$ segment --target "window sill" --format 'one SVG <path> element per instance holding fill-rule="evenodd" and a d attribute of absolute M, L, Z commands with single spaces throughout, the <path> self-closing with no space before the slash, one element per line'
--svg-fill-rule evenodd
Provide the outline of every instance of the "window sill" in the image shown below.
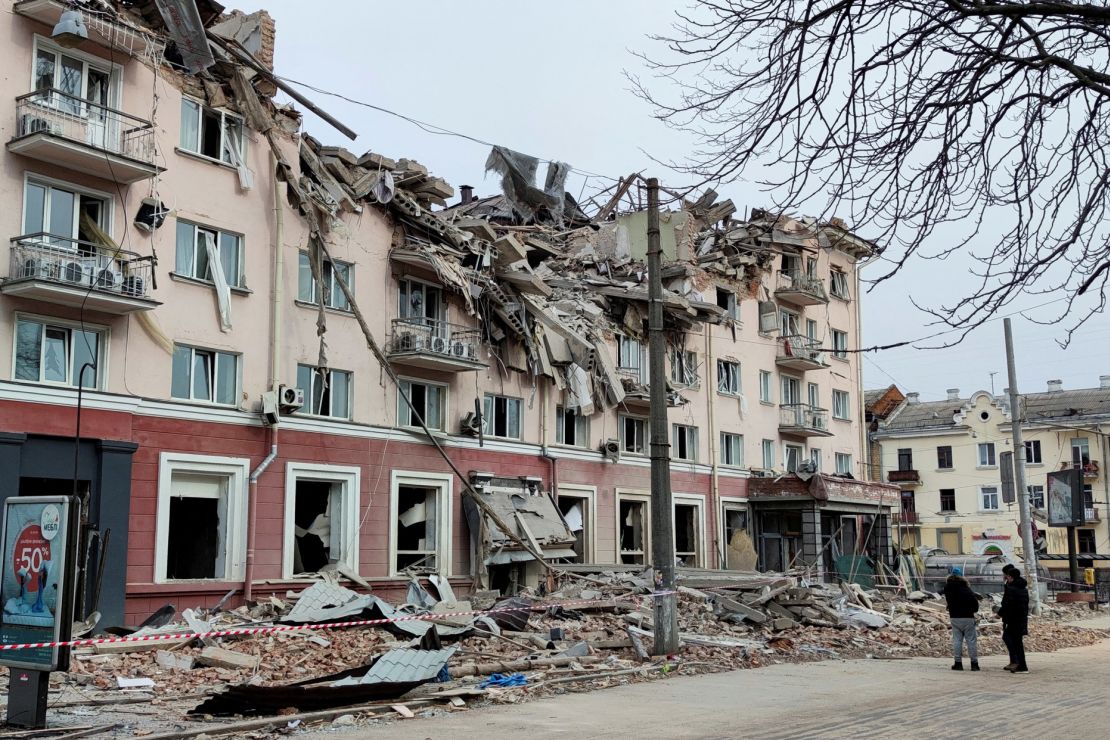
<path fill-rule="evenodd" d="M 1045 463 L 1041 462 L 1026 462 L 1025 465 L 1027 467 L 1043 467 Z"/>
<path fill-rule="evenodd" d="M 171 279 L 175 281 L 210 288 L 216 287 L 213 282 L 181 274 L 172 271 L 170 274 Z M 248 296 L 253 295 L 253 291 L 247 288 L 234 286 L 229 286 L 229 289 L 232 293 L 243 296 Z"/>
<path fill-rule="evenodd" d="M 775 405 L 773 401 L 763 400 L 761 399 L 759 403 L 764 406 L 772 407 L 776 406 Z"/>
<path fill-rule="evenodd" d="M 552 447 L 560 449 L 572 450 L 595 451 L 589 444 L 584 445 L 570 444 L 560 442 L 556 442 L 550 445 Z"/>
<path fill-rule="evenodd" d="M 346 422 L 350 422 L 351 420 L 350 416 L 344 416 L 342 417 L 329 415 L 300 412 L 294 412 L 292 415 L 297 418 L 301 418 L 315 420 Z"/>
<path fill-rule="evenodd" d="M 936 467 L 935 472 L 942 472 L 940 473 L 952 472 L 954 471 L 954 467 L 948 467 L 946 468 L 937 468 Z"/>
<path fill-rule="evenodd" d="M 22 384 L 65 390 L 70 390 L 75 392 L 79 389 L 77 385 L 69 383 L 62 383 L 39 380 L 29 380 L 12 377 L 11 382 Z M 95 387 L 84 386 L 82 392 L 103 392 L 103 388 Z"/>
<path fill-rule="evenodd" d="M 834 421 L 851 422 L 851 419 L 848 417 L 839 417 L 835 416 L 833 417 L 832 417 Z"/>
<path fill-rule="evenodd" d="M 830 297 L 848 304 L 851 300 L 851 298 L 847 296 L 842 296 L 834 294 L 830 292 L 829 295 Z"/>
<path fill-rule="evenodd" d="M 188 150 L 183 149 L 178 146 L 173 149 L 177 154 L 199 161 L 222 167 L 234 171 L 238 170 L 235 166 L 219 159 L 212 158 L 202 154 Z"/>
<path fill-rule="evenodd" d="M 729 398 L 738 399 L 742 398 L 742 393 L 738 392 L 730 392 L 718 390 L 717 395 Z"/>
<path fill-rule="evenodd" d="M 993 509 L 991 510 L 980 510 L 976 513 L 983 515 L 997 515 L 1003 513 L 1001 509 Z"/>
<path fill-rule="evenodd" d="M 841 362 L 847 363 L 849 362 L 849 358 L 847 356 L 843 357 L 838 356 L 834 354 L 831 355 L 832 358 Z"/>
<path fill-rule="evenodd" d="M 354 312 L 348 309 L 343 309 L 326 306 L 323 308 L 326 312 L 345 316 L 354 317 Z M 294 299 L 294 302 L 297 306 L 315 311 L 319 310 L 319 304 L 303 301 L 299 299 Z"/>
<path fill-rule="evenodd" d="M 213 408 L 242 411 L 237 404 L 225 404 L 201 400 L 188 399 L 171 396 L 170 401 L 203 408 Z"/>
<path fill-rule="evenodd" d="M 975 470 L 998 470 L 998 465 L 987 465 L 985 466 L 976 466 Z"/>
<path fill-rule="evenodd" d="M 959 512 L 956 510 L 942 510 L 938 512 L 938 515 L 949 516 L 955 515 Z"/>

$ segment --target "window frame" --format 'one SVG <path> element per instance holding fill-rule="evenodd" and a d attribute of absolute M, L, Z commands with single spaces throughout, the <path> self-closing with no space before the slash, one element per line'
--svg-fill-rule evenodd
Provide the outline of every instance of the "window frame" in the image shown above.
<path fill-rule="evenodd" d="M 988 512 L 997 512 L 1001 511 L 1001 500 L 1000 487 L 993 485 L 979 485 L 980 502 L 980 511 L 985 513 Z M 988 496 L 993 496 L 994 507 L 988 507 Z"/>
<path fill-rule="evenodd" d="M 154 584 L 241 582 L 245 572 L 246 548 L 247 483 L 249 478 L 250 459 L 243 458 L 203 455 L 163 451 L 159 455 L 158 496 L 155 520 Z M 227 501 L 225 507 L 227 519 L 222 526 L 222 541 L 224 548 L 224 574 L 211 579 L 171 579 L 167 577 L 170 516 L 170 505 L 173 494 L 172 481 L 173 473 L 179 471 L 186 474 L 227 476 Z"/>
<path fill-rule="evenodd" d="M 851 420 L 850 410 L 851 408 L 851 397 L 848 391 L 832 389 L 832 412 L 833 418 L 847 421 Z"/>
<path fill-rule="evenodd" d="M 81 94 L 76 96 L 85 102 L 89 102 L 87 98 L 90 67 L 108 76 L 108 100 L 105 107 L 118 111 L 122 108 L 123 66 L 76 48 L 66 48 L 54 42 L 49 38 L 37 33 L 33 37 L 33 44 L 30 69 L 30 79 L 29 90 L 36 93 L 42 89 L 37 87 L 37 64 L 39 51 L 44 51 L 55 55 L 54 83 L 51 88 L 57 90 L 62 90 L 57 84 L 58 74 L 61 64 L 57 57 L 66 56 L 82 63 Z"/>
<path fill-rule="evenodd" d="M 597 527 L 597 513 L 596 509 L 597 493 L 597 487 L 588 485 L 559 483 L 554 493 L 555 502 L 558 507 L 560 498 L 578 499 L 584 503 L 585 515 L 583 519 L 583 562 L 596 563 Z"/>
<path fill-rule="evenodd" d="M 1041 440 L 1037 439 L 1031 440 L 1023 440 L 1026 452 L 1026 464 L 1031 465 L 1042 465 L 1043 461 Z"/>
<path fill-rule="evenodd" d="M 939 445 L 936 447 L 937 461 L 937 470 L 954 470 L 953 449 L 951 445 Z M 945 454 L 947 458 L 947 465 L 942 464 L 944 461 L 941 450 L 946 450 Z"/>
<path fill-rule="evenodd" d="M 831 329 L 830 334 L 832 341 L 833 349 L 832 356 L 838 359 L 844 360 L 848 360 L 848 333 L 837 329 Z"/>
<path fill-rule="evenodd" d="M 761 460 L 763 469 L 772 470 L 775 466 L 775 440 L 765 438 L 761 440 Z"/>
<path fill-rule="evenodd" d="M 733 321 L 739 321 L 739 306 L 740 302 L 739 298 L 735 292 L 726 288 L 719 286 L 715 286 L 716 291 L 715 294 L 716 305 L 725 311 L 726 315 Z M 724 305 L 722 305 L 722 297 L 724 300 Z"/>
<path fill-rule="evenodd" d="M 705 498 L 694 494 L 675 493 L 672 497 L 672 505 L 671 510 L 673 543 L 677 560 L 677 521 L 676 510 L 678 506 L 692 507 L 694 511 L 694 522 L 696 547 L 693 552 L 695 563 L 681 566 L 688 567 L 703 568 L 707 567 L 706 556 L 707 545 L 706 508 Z"/>
<path fill-rule="evenodd" d="M 559 403 L 556 407 L 556 444 L 578 448 L 590 448 L 590 417 L 581 414 L 573 410 L 569 410 Z M 574 432 L 575 440 L 569 443 L 565 441 L 566 435 L 566 418 L 568 414 L 574 416 Z"/>
<path fill-rule="evenodd" d="M 227 122 L 230 118 L 238 123 L 239 138 L 237 150 L 239 161 L 245 164 L 247 159 L 247 123 L 243 116 L 224 108 L 213 108 L 197 98 L 183 94 L 181 100 L 178 145 L 178 150 L 208 161 L 235 168 L 239 165 L 232 158 L 224 159 L 224 154 L 228 149 L 226 142 L 228 129 Z M 220 115 L 220 140 L 218 144 L 220 156 L 215 158 L 203 153 L 204 129 L 203 125 L 205 110 Z M 185 119 L 185 109 L 187 104 L 192 104 L 196 110 L 196 140 L 187 145 L 184 140 L 186 132 Z"/>
<path fill-rule="evenodd" d="M 328 399 L 330 408 L 327 413 L 319 412 L 315 410 L 315 394 L 316 384 L 320 375 L 318 367 L 303 363 L 297 363 L 297 386 L 305 392 L 307 411 L 302 410 L 297 413 L 322 418 L 328 418 L 349 420 L 352 416 L 353 400 L 353 372 L 334 368 L 327 368 L 328 376 L 327 382 L 329 389 Z M 334 394 L 330 392 L 333 387 L 332 376 L 337 373 L 346 375 L 346 407 L 344 413 L 340 414 L 334 413 L 335 399 Z M 301 370 L 308 370 L 310 382 L 308 388 L 301 385 Z"/>
<path fill-rule="evenodd" d="M 842 270 L 834 267 L 830 269 L 830 286 L 829 293 L 831 296 L 845 301 L 850 300 L 850 293 L 848 287 L 848 273 Z M 837 290 L 839 282 L 842 290 Z"/>
<path fill-rule="evenodd" d="M 698 430 L 696 426 L 674 423 L 672 427 L 672 459 L 685 462 L 698 462 Z M 686 449 L 687 456 L 680 456 L 678 452 L 683 445 Z M 683 444 L 680 445 L 680 439 Z"/>
<path fill-rule="evenodd" d="M 615 535 L 614 546 L 617 565 L 624 563 L 622 558 L 624 553 L 629 553 L 642 559 L 644 566 L 650 563 L 652 550 L 651 541 L 651 498 L 649 493 L 639 491 L 617 488 L 615 492 Z M 621 505 L 624 501 L 640 504 L 642 513 L 641 522 L 641 542 L 642 550 L 633 550 L 621 551 L 621 529 L 623 525 L 623 519 L 620 513 Z"/>
<path fill-rule="evenodd" d="M 759 370 L 759 381 L 760 403 L 774 404 L 773 391 L 773 374 L 769 371 Z"/>
<path fill-rule="evenodd" d="M 897 462 L 897 470 L 900 471 L 914 470 L 913 455 L 913 447 L 909 448 L 897 448 L 896 458 Z"/>
<path fill-rule="evenodd" d="M 170 396 L 171 400 L 231 408 L 238 408 L 242 385 L 242 354 L 175 342 L 172 365 L 176 365 L 178 349 L 186 349 L 190 351 L 188 374 L 189 398 L 173 395 L 174 372 L 171 366 L 171 387 Z M 210 375 L 210 399 L 198 398 L 194 395 L 195 386 L 194 372 L 197 351 L 212 355 L 212 365 Z M 219 401 L 220 358 L 234 358 L 235 366 L 234 372 L 235 384 L 231 392 L 232 401 L 228 402 Z"/>
<path fill-rule="evenodd" d="M 697 352 L 683 349 L 672 349 L 670 353 L 670 379 L 672 383 L 689 388 L 697 388 L 699 383 Z"/>
<path fill-rule="evenodd" d="M 834 452 L 834 457 L 836 472 L 838 474 L 853 474 L 853 462 L 851 453 Z"/>
<path fill-rule="evenodd" d="M 334 272 L 336 263 L 347 270 L 345 279 L 352 293 L 356 290 L 355 264 L 339 260 L 332 260 L 324 258 L 321 265 L 322 277 L 329 282 L 328 291 L 329 301 L 323 304 L 325 308 L 346 313 L 352 313 L 350 305 L 335 279 Z M 298 250 L 298 279 L 297 302 L 311 306 L 319 306 L 323 299 L 323 291 L 312 274 L 310 256 L 307 251 Z M 307 276 L 308 282 L 308 292 L 312 295 L 308 298 L 304 297 L 305 287 L 302 283 L 302 277 Z"/>
<path fill-rule="evenodd" d="M 942 488 L 938 489 L 940 512 L 945 513 L 957 512 L 956 488 Z M 945 494 L 947 493 L 951 495 L 951 508 L 945 508 Z"/>
<path fill-rule="evenodd" d="M 997 453 L 995 443 L 991 442 L 982 442 L 977 444 L 977 469 L 992 469 L 997 467 Z M 985 457 L 983 453 L 987 453 Z"/>
<path fill-rule="evenodd" d="M 391 471 L 389 513 L 390 520 L 388 538 L 388 572 L 390 578 L 402 578 L 408 580 L 410 576 L 397 569 L 398 545 L 398 518 L 402 512 L 398 511 L 399 503 L 399 487 L 410 486 L 436 489 L 437 505 L 436 521 L 437 525 L 436 540 L 436 565 L 435 572 L 443 576 L 451 576 L 453 572 L 452 536 L 454 527 L 452 506 L 453 502 L 453 475 L 427 472 L 400 470 L 395 469 Z"/>
<path fill-rule="evenodd" d="M 796 473 L 803 463 L 808 460 L 807 449 L 805 445 L 789 442 L 783 442 L 783 469 L 792 473 Z M 796 452 L 795 470 L 790 470 L 790 458 L 792 452 Z"/>
<path fill-rule="evenodd" d="M 717 358 L 717 394 L 738 398 L 742 394 L 741 362 L 734 360 Z M 733 383 L 725 381 L 734 381 L 734 389 Z"/>
<path fill-rule="evenodd" d="M 285 480 L 284 517 L 282 535 L 282 579 L 294 580 L 293 565 L 294 561 L 293 538 L 295 530 L 296 496 L 296 485 L 299 479 L 343 485 L 343 490 L 339 492 L 343 500 L 338 514 L 333 510 L 330 517 L 333 534 L 338 528 L 343 557 L 336 559 L 348 568 L 357 573 L 359 569 L 359 524 L 361 467 L 349 466 L 290 461 L 286 463 Z"/>
<path fill-rule="evenodd" d="M 399 428 L 419 429 L 419 425 L 415 424 L 410 414 L 409 405 L 403 400 L 404 388 L 405 384 L 415 384 L 437 388 L 440 392 L 440 416 L 441 425 L 437 427 L 429 423 L 426 417 L 424 421 L 429 430 L 444 432 L 448 431 L 449 389 L 448 384 L 431 381 L 425 379 L 405 376 L 399 376 L 397 388 L 397 414 L 396 421 Z M 402 423 L 402 413 L 406 416 L 409 423 Z"/>
<path fill-rule="evenodd" d="M 82 331 L 81 323 L 28 313 L 15 312 L 13 316 L 12 331 L 12 355 L 10 377 L 13 382 L 30 383 L 55 387 L 76 389 L 79 385 L 74 381 L 73 352 L 74 332 Z M 18 377 L 18 347 L 20 323 L 34 323 L 41 327 L 39 354 L 39 380 L 32 380 Z M 45 359 L 44 361 L 46 332 L 48 328 L 59 329 L 67 332 L 66 349 L 66 370 L 67 380 L 63 382 L 44 380 Z M 110 335 L 109 327 L 97 324 L 85 323 L 83 331 L 97 334 L 95 381 L 94 385 L 85 385 L 84 390 L 101 391 L 107 388 Z"/>
<path fill-rule="evenodd" d="M 1038 484 L 1027 484 L 1027 493 L 1030 505 L 1035 509 L 1044 510 L 1045 506 L 1045 486 Z M 1040 505 L 1036 504 L 1039 499 Z"/>
<path fill-rule="evenodd" d="M 244 260 L 245 253 L 244 244 L 245 237 L 241 234 L 203 225 L 186 219 L 178 218 L 175 225 L 175 254 L 174 275 L 213 284 L 211 273 L 212 265 L 208 259 L 206 247 L 204 249 L 204 259 L 207 273 L 203 276 L 196 275 L 196 268 L 199 263 L 198 257 L 201 249 L 200 238 L 202 232 L 212 233 L 222 260 L 224 246 L 223 241 L 225 237 L 234 239 L 236 248 L 234 280 L 226 274 L 226 265 L 221 264 L 228 287 L 242 289 L 246 288 Z M 182 247 L 181 240 L 183 226 L 192 229 L 191 247 L 192 251 L 188 272 L 182 270 L 180 260 Z"/>
<path fill-rule="evenodd" d="M 640 385 L 646 383 L 647 363 L 646 359 L 647 351 L 646 345 L 636 338 L 623 334 L 617 334 L 617 370 L 626 374 L 635 374 Z M 638 365 L 625 364 L 626 359 L 631 359 L 635 353 Z M 632 351 L 638 347 L 638 352 Z"/>
<path fill-rule="evenodd" d="M 618 414 L 619 435 L 618 437 L 622 454 L 645 455 L 649 453 L 649 444 L 647 424 L 647 418 L 629 414 Z M 627 444 L 625 431 L 627 421 L 636 422 L 638 431 L 637 436 L 641 437 L 640 441 L 639 450 L 631 450 L 627 448 Z"/>
<path fill-rule="evenodd" d="M 28 235 L 27 215 L 28 201 L 28 186 L 33 184 L 48 190 L 58 190 L 72 194 L 75 198 L 74 216 L 69 235 L 55 234 L 50 231 L 49 198 L 44 199 L 43 227 L 40 232 L 66 239 L 79 240 L 80 216 L 79 197 L 82 196 L 101 201 L 102 218 L 98 225 L 101 229 L 110 234 L 114 228 L 115 200 L 110 193 L 83 186 L 57 178 L 28 172 L 24 174 L 22 191 L 23 199 L 20 215 L 20 235 Z M 67 246 L 59 247 L 54 243 L 55 248 L 71 249 Z"/>
<path fill-rule="evenodd" d="M 523 399 L 499 394 L 485 393 L 483 399 L 482 415 L 483 435 L 491 438 L 513 440 L 522 440 L 524 435 L 523 424 Z M 496 433 L 497 404 L 504 401 L 505 407 L 505 434 Z M 510 416 L 510 409 L 516 407 L 516 417 L 515 422 L 517 435 L 511 433 L 513 422 Z"/>
<path fill-rule="evenodd" d="M 745 463 L 744 448 L 744 435 L 739 433 L 721 431 L 719 436 L 720 452 L 719 456 L 722 466 L 733 468 L 743 468 Z M 733 457 L 736 458 L 731 461 L 728 459 Z M 731 449 L 735 446 L 735 450 Z"/>

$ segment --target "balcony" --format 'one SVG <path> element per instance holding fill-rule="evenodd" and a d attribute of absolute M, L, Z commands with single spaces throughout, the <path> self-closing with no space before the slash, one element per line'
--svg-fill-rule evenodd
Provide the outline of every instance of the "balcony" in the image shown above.
<path fill-rule="evenodd" d="M 386 349 L 387 358 L 393 363 L 440 371 L 457 372 L 477 370 L 487 366 L 479 357 L 480 334 L 478 330 L 433 319 L 415 318 L 405 318 L 392 320 L 392 331 Z"/>
<path fill-rule="evenodd" d="M 1099 464 L 1096 460 L 1090 460 L 1082 464 L 1082 474 L 1084 479 L 1088 480 L 1097 479 L 1100 473 Z"/>
<path fill-rule="evenodd" d="M 829 430 L 828 415 L 827 410 L 806 404 L 781 404 L 780 409 L 779 431 L 783 434 L 806 437 L 822 437 L 833 436 Z"/>
<path fill-rule="evenodd" d="M 892 523 L 904 526 L 918 526 L 920 523 L 919 514 L 915 511 L 907 511 L 904 510 L 892 512 Z"/>
<path fill-rule="evenodd" d="M 828 367 L 820 350 L 821 342 L 801 335 L 788 335 L 778 339 L 778 353 L 776 359 L 776 364 L 781 367 L 802 371 L 822 369 Z"/>
<path fill-rule="evenodd" d="M 779 271 L 775 296 L 782 301 L 801 306 L 827 304 L 829 299 L 822 282 L 816 277 L 802 271 L 795 271 L 787 272 Z"/>
<path fill-rule="evenodd" d="M 648 369 L 617 367 L 617 373 L 620 378 L 625 397 L 622 403 L 629 407 L 636 407 L 649 408 L 651 403 L 650 392 L 650 386 L 647 381 Z M 677 390 L 668 385 L 665 399 L 667 408 L 676 408 L 683 405 L 686 401 Z"/>
<path fill-rule="evenodd" d="M 132 56 L 145 54 L 156 57 L 162 53 L 165 44 L 152 34 L 127 24 L 118 22 L 105 13 L 90 12 L 76 6 L 72 3 L 59 0 L 21 0 L 13 5 L 12 12 L 37 21 L 52 29 L 58 22 L 62 13 L 67 10 L 76 10 L 81 14 L 90 42 L 111 50 Z"/>
<path fill-rule="evenodd" d="M 45 89 L 16 98 L 15 136 L 7 144 L 9 151 L 75 171 L 122 184 L 129 184 L 154 177 L 166 168 L 156 166 L 154 130 L 152 123 L 63 92 L 55 89 Z"/>
<path fill-rule="evenodd" d="M 918 471 L 913 469 L 907 469 L 903 470 L 894 470 L 888 471 L 888 482 L 892 484 L 897 484 L 905 486 L 916 486 L 921 484 L 921 479 Z"/>
<path fill-rule="evenodd" d="M 1100 521 L 1099 509 L 1096 507 L 1085 508 L 1085 514 L 1084 518 L 1086 523 L 1096 523 Z"/>
<path fill-rule="evenodd" d="M 161 304 L 151 298 L 149 292 L 152 274 L 152 258 L 91 243 L 41 233 L 17 237 L 11 241 L 9 273 L 0 285 L 0 294 L 74 307 L 84 306 L 90 310 L 120 315 L 154 308 Z"/>

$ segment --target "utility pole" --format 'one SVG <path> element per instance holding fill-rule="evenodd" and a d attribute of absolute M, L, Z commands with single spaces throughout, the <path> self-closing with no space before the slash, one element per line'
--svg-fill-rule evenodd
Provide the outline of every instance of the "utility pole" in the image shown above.
<path fill-rule="evenodd" d="M 679 649 L 673 530 L 673 509 L 669 462 L 669 436 L 666 401 L 666 383 L 664 362 L 665 346 L 663 319 L 661 264 L 662 259 L 659 220 L 659 181 L 650 177 L 647 181 L 648 211 L 647 223 L 649 292 L 649 363 L 650 409 L 651 499 L 651 529 L 654 590 L 663 594 L 654 597 L 654 629 L 653 652 L 656 656 L 676 653 Z"/>
<path fill-rule="evenodd" d="M 1024 565 L 1032 601 L 1034 614 L 1039 614 L 1041 606 L 1036 556 L 1033 543 L 1031 514 L 1028 488 L 1026 482 L 1026 450 L 1022 436 L 1021 420 L 1022 412 L 1017 386 L 1016 367 L 1013 346 L 1011 323 L 1010 318 L 1004 318 L 1005 345 L 1008 374 L 1012 437 L 1015 464 L 1014 479 L 1020 514 L 1020 533 L 1022 542 Z"/>

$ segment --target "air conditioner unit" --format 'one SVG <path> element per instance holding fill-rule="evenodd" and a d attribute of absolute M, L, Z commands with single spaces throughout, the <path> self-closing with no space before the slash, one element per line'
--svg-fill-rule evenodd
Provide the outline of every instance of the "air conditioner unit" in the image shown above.
<path fill-rule="evenodd" d="M 41 278 L 48 277 L 49 273 L 49 263 L 35 257 L 30 257 L 24 260 L 21 275 L 18 277 L 27 278 Z"/>
<path fill-rule="evenodd" d="M 444 354 L 448 354 L 448 343 L 446 338 L 439 336 L 432 336 L 430 342 L 430 349 L 434 352 Z"/>
<path fill-rule="evenodd" d="M 471 348 L 469 344 L 461 341 L 456 341 L 452 343 L 452 354 L 457 357 L 462 358 L 471 358 Z"/>
<path fill-rule="evenodd" d="M 467 412 L 464 416 L 461 423 L 461 429 L 462 433 L 475 435 L 479 434 L 482 428 L 482 422 L 481 417 L 473 412 Z"/>
<path fill-rule="evenodd" d="M 412 332 L 406 332 L 397 337 L 395 341 L 396 351 L 411 351 L 417 348 L 417 338 Z"/>
<path fill-rule="evenodd" d="M 71 261 L 63 264 L 61 268 L 60 279 L 65 282 L 74 283 L 84 283 L 86 278 L 84 268 L 80 263 Z"/>
<path fill-rule="evenodd" d="M 280 420 L 280 414 L 279 393 L 276 391 L 271 391 L 262 394 L 262 406 L 261 411 L 265 424 L 272 426 L 277 424 Z"/>
<path fill-rule="evenodd" d="M 278 402 L 279 408 L 282 413 L 289 413 L 299 410 L 305 404 L 305 393 L 303 389 L 284 385 L 280 385 L 278 389 Z"/>
<path fill-rule="evenodd" d="M 24 115 L 21 120 L 21 135 L 28 135 L 38 133 L 45 133 L 61 135 L 64 131 L 61 122 L 49 120 L 38 116 Z"/>
<path fill-rule="evenodd" d="M 113 291 L 118 291 L 123 281 L 123 277 L 121 273 L 108 268 L 102 268 L 96 274 L 95 287 L 99 289 Z"/>
<path fill-rule="evenodd" d="M 605 457 L 614 463 L 619 461 L 621 452 L 621 448 L 619 440 L 615 439 L 606 439 L 600 446 L 599 450 L 603 455 Z"/>
<path fill-rule="evenodd" d="M 133 296 L 143 296 L 145 293 L 145 282 L 143 277 L 138 275 L 129 275 L 123 279 L 122 284 L 121 292 L 126 295 Z"/>

